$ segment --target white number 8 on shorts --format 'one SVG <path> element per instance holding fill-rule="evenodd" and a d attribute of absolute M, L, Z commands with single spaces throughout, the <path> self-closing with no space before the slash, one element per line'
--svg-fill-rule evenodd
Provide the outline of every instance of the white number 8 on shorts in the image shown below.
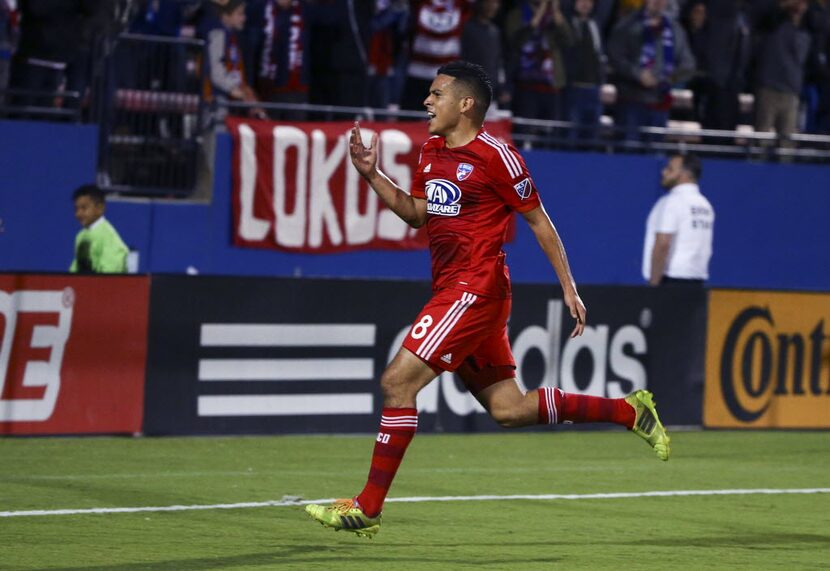
<path fill-rule="evenodd" d="M 428 329 L 433 323 L 433 318 L 429 315 L 424 315 L 422 319 L 413 326 L 411 333 L 412 338 L 417 339 L 423 338 L 426 334 Z"/>

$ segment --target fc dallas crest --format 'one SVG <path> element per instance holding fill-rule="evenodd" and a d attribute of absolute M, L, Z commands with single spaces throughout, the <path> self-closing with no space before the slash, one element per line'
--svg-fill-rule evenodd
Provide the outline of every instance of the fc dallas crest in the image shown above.
<path fill-rule="evenodd" d="M 468 163 L 460 163 L 457 168 L 456 175 L 458 181 L 462 181 L 469 177 L 473 171 L 474 167 Z"/>

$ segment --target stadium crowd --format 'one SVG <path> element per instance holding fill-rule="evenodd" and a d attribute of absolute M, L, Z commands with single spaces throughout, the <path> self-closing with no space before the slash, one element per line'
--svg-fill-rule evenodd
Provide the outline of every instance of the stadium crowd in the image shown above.
<path fill-rule="evenodd" d="M 733 130 L 743 122 L 763 131 L 830 133 L 830 11 L 825 0 L 245 0 L 0 0 L 0 90 L 7 85 L 20 90 L 10 102 L 26 105 L 34 104 L 26 90 L 79 93 L 79 99 L 49 97 L 47 105 L 82 105 L 87 94 L 99 37 L 124 31 L 155 36 L 200 38 L 206 40 L 203 92 L 207 98 L 419 110 L 437 66 L 459 57 L 482 64 L 495 82 L 497 105 L 519 117 L 574 121 L 589 136 L 605 112 L 632 137 L 640 126 L 664 126 L 670 117 L 698 122 L 702 127 Z M 755 95 L 753 116 L 743 114 L 739 97 L 743 92 Z M 175 71 L 152 88 L 177 91 Z M 689 106 L 678 106 L 676 87 L 694 95 Z M 303 118 L 302 111 L 270 112 L 273 118 Z M 126 61 L 120 70 L 140 74 L 139 63 Z"/>

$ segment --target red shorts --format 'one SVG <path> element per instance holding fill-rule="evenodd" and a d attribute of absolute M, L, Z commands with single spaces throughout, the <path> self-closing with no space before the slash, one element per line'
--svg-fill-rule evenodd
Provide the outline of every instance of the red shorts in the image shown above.
<path fill-rule="evenodd" d="M 515 364 L 507 334 L 507 322 L 511 307 L 511 300 L 485 297 L 453 289 L 445 289 L 436 293 L 419 314 L 402 345 L 437 371 L 456 371 L 469 391 L 474 394 L 499 381 L 515 377 Z"/>

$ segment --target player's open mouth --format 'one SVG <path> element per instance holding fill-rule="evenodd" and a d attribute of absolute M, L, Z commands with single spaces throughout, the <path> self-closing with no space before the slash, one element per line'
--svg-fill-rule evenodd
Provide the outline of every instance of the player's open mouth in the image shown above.
<path fill-rule="evenodd" d="M 431 112 L 428 111 L 427 114 L 428 120 L 433 120 L 431 119 L 435 118 L 435 113 Z"/>

